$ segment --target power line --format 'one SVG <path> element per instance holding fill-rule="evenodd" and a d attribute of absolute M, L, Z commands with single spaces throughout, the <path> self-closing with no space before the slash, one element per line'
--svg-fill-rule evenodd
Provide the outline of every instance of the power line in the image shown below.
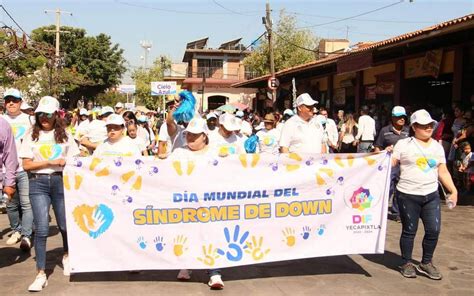
<path fill-rule="evenodd" d="M 215 4 L 225 10 L 234 14 L 242 15 L 246 15 L 242 13 L 237 11 L 232 10 L 222 5 L 218 2 L 216 0 L 212 0 Z"/>
<path fill-rule="evenodd" d="M 30 40 L 31 38 L 26 32 L 18 23 L 11 15 L 1 3 L 0 6 L 2 9 L 7 15 L 15 24 Z"/>
<path fill-rule="evenodd" d="M 352 19 L 365 15 L 392 7 L 400 4 L 404 2 L 404 0 L 400 0 L 397 2 L 393 3 L 368 11 L 355 15 L 348 17 L 332 21 L 329 22 L 312 25 L 298 28 L 298 29 L 302 29 L 315 27 L 322 26 L 335 23 L 344 21 Z"/>
<path fill-rule="evenodd" d="M 362 19 L 354 18 L 353 21 L 369 22 L 390 23 L 397 23 L 418 24 L 431 24 L 434 22 L 430 21 L 417 21 L 397 20 L 389 20 L 369 19 Z M 331 19 L 335 19 L 337 20 L 342 18 L 332 16 L 328 16 L 311 14 L 296 12 L 289 11 L 285 11 L 286 13 L 291 14 L 303 16 L 307 16 L 320 18 Z"/>

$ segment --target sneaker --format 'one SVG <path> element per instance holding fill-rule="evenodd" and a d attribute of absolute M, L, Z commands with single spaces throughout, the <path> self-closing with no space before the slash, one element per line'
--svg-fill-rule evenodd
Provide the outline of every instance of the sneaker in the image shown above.
<path fill-rule="evenodd" d="M 416 268 L 414 264 L 410 262 L 409 262 L 407 263 L 406 263 L 401 266 L 400 267 L 400 272 L 404 277 L 409 278 L 416 278 Z"/>
<path fill-rule="evenodd" d="M 41 290 L 48 285 L 46 274 L 40 274 L 38 275 L 37 275 L 33 283 L 28 287 L 28 291 L 35 292 L 43 291 Z"/>
<path fill-rule="evenodd" d="M 178 280 L 184 280 L 182 281 L 190 280 L 192 272 L 192 271 L 185 269 L 181 269 L 178 274 L 177 277 Z"/>
<path fill-rule="evenodd" d="M 66 276 L 70 276 L 70 269 L 69 258 L 68 256 L 64 256 L 62 260 L 63 270 L 63 274 Z"/>
<path fill-rule="evenodd" d="M 23 237 L 20 244 L 20 249 L 24 251 L 25 252 L 29 252 L 31 249 L 32 244 L 31 243 L 31 239 L 28 237 Z"/>
<path fill-rule="evenodd" d="M 15 231 L 11 236 L 6 242 L 7 245 L 12 245 L 16 244 L 21 241 L 21 236 L 20 232 Z"/>
<path fill-rule="evenodd" d="M 436 267 L 435 267 L 431 262 L 426 264 L 420 263 L 420 264 L 416 266 L 417 271 L 425 275 L 431 279 L 436 280 L 440 280 L 442 279 L 442 275 Z"/>
<path fill-rule="evenodd" d="M 209 281 L 208 284 L 211 288 L 212 289 L 216 289 L 220 290 L 224 288 L 224 284 L 222 280 L 221 275 L 215 275 L 211 276 Z"/>

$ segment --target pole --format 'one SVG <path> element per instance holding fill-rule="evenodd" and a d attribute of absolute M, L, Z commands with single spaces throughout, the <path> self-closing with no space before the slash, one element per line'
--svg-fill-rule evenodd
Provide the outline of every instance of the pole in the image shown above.
<path fill-rule="evenodd" d="M 71 12 L 63 11 L 59 8 L 55 10 L 45 10 L 44 13 L 53 12 L 56 14 L 56 28 L 54 31 L 50 30 L 46 30 L 46 32 L 52 32 L 56 33 L 56 40 L 55 44 L 56 48 L 55 55 L 58 60 L 60 56 L 60 33 L 70 33 L 67 31 L 61 31 L 60 28 L 60 21 L 61 15 L 62 13 L 66 13 L 72 16 L 72 14 Z"/>
<path fill-rule="evenodd" d="M 266 6 L 266 10 L 265 25 L 267 32 L 269 44 L 270 68 L 271 76 L 274 79 L 275 77 L 274 54 L 273 49 L 272 27 L 272 25 L 270 3 L 267 0 Z M 276 89 L 272 89 L 272 99 L 274 103 L 276 100 Z"/>
<path fill-rule="evenodd" d="M 201 114 L 202 114 L 204 110 L 203 111 L 203 106 L 205 94 L 205 90 L 206 76 L 206 71 L 203 71 L 202 89 L 201 105 L 200 108 Z"/>

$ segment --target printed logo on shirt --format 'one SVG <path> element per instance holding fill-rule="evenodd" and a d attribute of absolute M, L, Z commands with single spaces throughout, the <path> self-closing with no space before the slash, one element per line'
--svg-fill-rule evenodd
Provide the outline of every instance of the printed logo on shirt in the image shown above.
<path fill-rule="evenodd" d="M 52 160 L 54 160 L 60 157 L 63 151 L 63 148 L 58 144 L 44 144 L 39 147 L 39 152 L 43 159 Z"/>
<path fill-rule="evenodd" d="M 10 127 L 12 127 L 12 130 L 15 140 L 19 140 L 22 139 L 26 132 L 27 128 L 25 126 L 19 125 L 14 125 L 14 124 Z"/>
<path fill-rule="evenodd" d="M 223 145 L 222 147 L 221 145 L 218 151 L 219 156 L 224 157 L 229 155 L 236 154 L 237 152 L 236 146 L 232 145 Z"/>
<path fill-rule="evenodd" d="M 425 173 L 426 173 L 435 168 L 436 168 L 437 164 L 437 162 L 435 159 L 423 157 L 419 157 L 416 161 L 416 164 L 419 169 Z"/>
<path fill-rule="evenodd" d="M 269 136 L 265 136 L 262 141 L 265 146 L 272 146 L 276 143 L 276 139 L 273 137 Z"/>

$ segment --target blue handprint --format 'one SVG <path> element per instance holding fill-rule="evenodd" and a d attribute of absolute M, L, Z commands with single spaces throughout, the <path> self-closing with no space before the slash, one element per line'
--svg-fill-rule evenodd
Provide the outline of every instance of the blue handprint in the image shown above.
<path fill-rule="evenodd" d="M 156 250 L 160 252 L 163 251 L 164 247 L 167 244 L 163 243 L 163 237 L 158 236 L 156 237 L 155 237 L 154 241 L 156 249 Z"/>
<path fill-rule="evenodd" d="M 244 232 L 239 241 L 240 226 L 236 224 L 234 231 L 233 239 L 231 243 L 230 231 L 227 227 L 224 228 L 224 232 L 226 240 L 228 244 L 228 251 L 226 252 L 221 249 L 217 249 L 217 253 L 221 255 L 226 255 L 228 260 L 236 262 L 241 260 L 243 256 L 243 249 L 247 248 L 247 245 L 244 243 L 249 235 L 249 231 Z"/>
<path fill-rule="evenodd" d="M 147 247 L 147 243 L 144 238 L 143 236 L 140 236 L 137 241 L 138 244 L 141 249 L 145 249 Z"/>
<path fill-rule="evenodd" d="M 309 226 L 304 226 L 303 229 L 303 233 L 300 235 L 302 235 L 304 240 L 307 240 L 308 239 L 310 235 L 311 229 Z"/>
<path fill-rule="evenodd" d="M 316 233 L 320 236 L 322 236 L 324 234 L 325 230 L 325 225 L 320 225 L 320 226 L 316 231 Z"/>

